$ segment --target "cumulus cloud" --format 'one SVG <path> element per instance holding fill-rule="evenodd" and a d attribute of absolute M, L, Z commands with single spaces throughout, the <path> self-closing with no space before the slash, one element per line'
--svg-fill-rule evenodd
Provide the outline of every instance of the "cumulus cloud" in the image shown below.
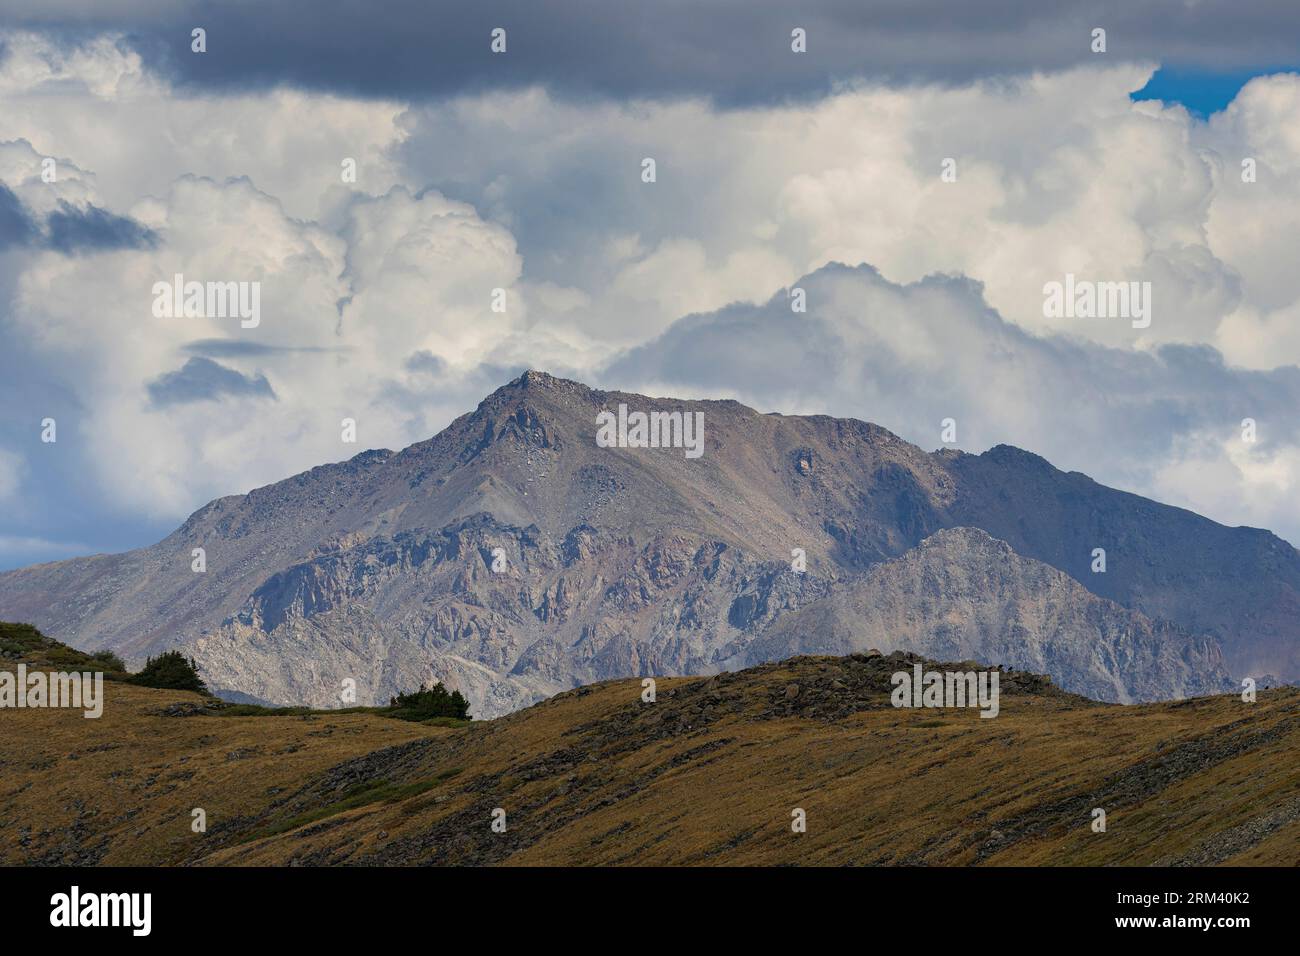
<path fill-rule="evenodd" d="M 426 414 L 447 415 L 437 400 L 413 410 L 381 400 L 387 381 L 407 375 L 402 365 L 414 352 L 431 351 L 455 368 L 471 369 L 489 353 L 513 317 L 491 313 L 489 289 L 510 286 L 520 267 L 509 233 L 478 218 L 471 208 L 429 192 L 417 197 L 400 188 L 380 197 L 357 197 L 341 235 L 289 217 L 279 203 L 242 178 L 222 182 L 183 176 L 161 198 L 141 200 L 131 212 L 159 238 L 147 248 L 114 250 L 91 259 L 47 251 L 34 255 L 19 277 L 10 320 L 19 342 L 41 357 L 51 373 L 94 400 L 64 427 L 73 429 L 103 480 L 101 494 L 132 507 L 177 514 L 207 498 L 278 479 L 315 461 L 336 460 L 357 449 L 340 444 L 341 420 L 355 418 L 362 443 L 399 446 L 427 435 Z M 156 316 L 152 309 L 154 283 L 171 283 L 176 274 L 188 282 L 258 283 L 261 323 L 246 329 L 237 316 Z M 224 406 L 220 415 L 208 407 L 216 400 Z"/>
<path fill-rule="evenodd" d="M 388 155 L 405 135 L 398 122 L 403 107 L 397 103 L 279 89 L 207 95 L 177 88 L 149 70 L 119 34 L 62 44 L 47 34 L 8 32 L 0 40 L 0 164 L 4 169 L 3 140 L 24 141 L 39 159 L 65 157 L 93 173 L 59 167 L 59 177 L 80 179 L 100 206 L 118 211 L 162 190 L 183 174 L 220 180 L 245 175 L 274 197 L 296 218 L 326 218 L 354 192 L 342 179 L 344 159 L 356 160 L 357 187 L 378 195 L 399 182 Z M 33 187 L 43 186 L 36 168 L 23 177 Z"/>
<path fill-rule="evenodd" d="M 354 418 L 362 445 L 402 445 L 426 436 L 482 394 L 457 390 L 457 377 L 491 351 L 510 322 L 523 320 L 525 305 L 516 295 L 507 315 L 490 313 L 490 289 L 511 286 L 521 269 L 511 234 L 435 191 L 394 187 L 383 154 L 402 135 L 394 124 L 396 107 L 282 91 L 224 97 L 187 97 L 147 73 L 116 37 L 69 46 L 28 34 L 7 37 L 0 63 L 0 180 L 14 244 L 0 262 L 0 394 L 0 431 L 39 480 L 28 483 L 26 508 L 5 518 L 13 547 L 90 527 L 99 541 L 145 540 L 207 499 L 272 481 L 320 462 L 348 457 L 358 449 L 341 443 L 341 420 Z M 155 282 L 187 281 L 256 283 L 263 317 L 255 329 L 218 316 L 156 317 L 151 308 Z M 435 383 L 403 362 L 422 349 L 448 363 Z M 59 443 L 40 443 L 38 423 L 48 416 L 59 421 Z M 357 159 L 357 184 L 341 182 L 340 162 Z M 392 400 L 394 383 L 406 385 L 403 404 Z"/>
<path fill-rule="evenodd" d="M 1008 319 L 1040 334 L 1058 333 L 1134 349 L 1164 342 L 1210 342 L 1236 363 L 1260 366 L 1300 360 L 1300 350 L 1284 318 L 1300 299 L 1282 249 L 1295 228 L 1300 178 L 1284 174 L 1300 157 L 1300 147 L 1278 133 L 1300 86 L 1292 74 L 1258 79 L 1207 126 L 1180 107 L 1129 100 L 1150 76 L 1151 67 L 1111 66 L 980 82 L 959 89 L 852 86 L 815 103 L 718 112 L 705 101 L 577 104 L 538 91 L 492 94 L 414 108 L 405 121 L 409 134 L 397 150 L 413 178 L 435 181 L 513 231 L 525 260 L 525 281 L 544 281 L 582 296 L 588 305 L 565 313 L 535 303 L 548 328 L 599 343 L 627 345 L 693 311 L 709 311 L 734 300 L 763 301 L 772 289 L 828 262 L 872 263 L 891 281 L 909 283 L 933 273 L 966 274 L 984 283 L 988 302 Z M 1150 282 L 1153 319 L 1148 329 L 1044 314 L 1044 286 L 1069 275 L 1091 282 Z M 1263 323 L 1277 330 L 1267 358 L 1241 333 Z M 1259 157 L 1260 180 L 1241 183 L 1240 161 Z M 645 156 L 657 160 L 657 182 L 642 183 L 639 165 Z M 952 161 L 956 181 L 941 177 L 946 159 Z"/>
<path fill-rule="evenodd" d="M 91 203 L 75 204 L 59 196 L 53 199 L 55 206 L 41 221 L 37 212 L 28 208 L 13 190 L 0 183 L 0 249 L 16 245 L 44 246 L 65 254 L 91 253 L 110 249 L 142 247 L 153 244 L 157 239 L 151 231 L 127 217 L 116 215 Z M 31 160 L 38 159 L 27 143 L 8 143 L 0 147 L 18 147 L 27 151 Z M 50 200 L 48 191 L 43 199 Z"/>

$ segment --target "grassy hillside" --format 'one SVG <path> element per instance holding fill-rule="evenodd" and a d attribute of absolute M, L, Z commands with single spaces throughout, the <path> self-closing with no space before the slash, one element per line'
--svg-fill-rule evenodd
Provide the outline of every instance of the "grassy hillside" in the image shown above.
<path fill-rule="evenodd" d="M 31 667 L 40 667 L 64 671 L 97 671 L 105 673 L 105 679 L 119 679 L 125 676 L 125 666 L 115 654 L 106 651 L 90 654 L 75 649 L 45 635 L 29 624 L 0 621 L 0 668 L 12 669 L 20 661 Z"/>
<path fill-rule="evenodd" d="M 356 753 L 449 731 L 362 714 L 346 714 L 335 717 L 242 717 L 166 716 L 200 710 L 204 698 L 188 692 L 162 691 L 117 682 L 104 684 L 107 700 L 102 718 L 88 721 L 77 710 L 0 710 L 0 862 L 57 865 L 150 865 L 190 862 L 239 834 L 280 799 Z M 207 834 L 191 833 L 191 812 L 198 807 L 207 811 Z"/>
<path fill-rule="evenodd" d="M 912 657 L 857 656 L 842 658 L 806 657 L 716 677 L 659 680 L 657 702 L 643 704 L 639 680 L 612 681 L 575 690 L 505 718 L 458 727 L 428 726 L 361 712 L 224 716 L 196 695 L 111 683 L 102 720 L 66 711 L 0 711 L 0 861 L 7 863 L 434 864 L 1300 864 L 1300 690 L 1264 691 L 1255 705 L 1227 696 L 1136 707 L 1102 705 L 1061 692 L 1044 679 L 1021 672 L 1003 674 L 1000 716 L 982 720 L 976 711 L 902 710 L 889 706 L 889 673 L 909 667 Z M 191 833 L 192 808 L 207 810 L 208 833 Z M 1091 832 L 1092 808 L 1107 810 L 1107 833 Z M 793 809 L 806 810 L 807 833 L 791 832 Z M 506 810 L 506 833 L 490 829 L 495 808 Z"/>

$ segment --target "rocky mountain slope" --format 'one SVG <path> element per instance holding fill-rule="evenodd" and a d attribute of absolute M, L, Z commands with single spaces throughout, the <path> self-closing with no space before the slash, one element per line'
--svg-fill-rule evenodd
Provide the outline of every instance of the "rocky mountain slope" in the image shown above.
<path fill-rule="evenodd" d="M 0 863 L 110 865 L 704 864 L 1148 865 L 1153 864 L 1297 865 L 1300 858 L 1300 689 L 1264 691 L 1253 704 L 1234 694 L 1124 708 L 1064 693 L 1042 675 L 1001 671 L 999 714 L 987 720 L 971 709 L 903 709 L 890 705 L 891 675 L 900 670 L 969 670 L 971 663 L 939 664 L 900 653 L 798 658 L 709 677 L 660 679 L 651 703 L 637 678 L 585 686 L 497 720 L 449 730 L 350 712 L 236 717 L 193 694 L 108 683 L 103 718 L 88 721 L 72 710 L 0 711 Z M 206 832 L 192 829 L 194 808 L 205 810 Z M 1107 814 L 1104 833 L 1092 829 L 1097 807 Z M 804 811 L 805 833 L 792 829 L 796 809 Z M 504 812 L 504 832 L 491 828 L 497 810 Z"/>
<path fill-rule="evenodd" d="M 579 683 L 624 675 L 711 672 L 812 647 L 877 645 L 949 648 L 973 657 L 1042 666 L 1064 686 L 1113 700 L 1167 698 L 1219 689 L 1228 674 L 1300 677 L 1300 555 L 1267 531 L 1235 529 L 1055 470 L 1034 455 L 1001 446 L 979 456 L 921 450 L 875 425 L 852 420 L 762 414 L 731 401 L 679 401 L 597 390 L 532 371 L 501 388 L 434 438 L 398 452 L 372 451 L 202 508 L 167 539 L 149 548 L 28 568 L 0 575 L 0 616 L 31 622 L 81 648 L 112 648 L 130 659 L 180 643 L 199 660 L 208 683 L 229 694 L 282 703 L 333 704 L 345 679 L 356 681 L 358 703 L 370 703 L 434 678 L 464 689 L 481 717 L 501 713 Z M 623 403 L 634 411 L 703 413 L 704 454 L 690 459 L 681 448 L 598 447 L 596 415 Z M 942 587 L 908 587 L 907 576 L 951 562 Z M 970 533 L 930 537 L 958 528 L 981 529 L 1011 546 L 1013 554 Z M 846 628 L 869 605 L 878 613 L 854 638 Z M 1107 572 L 1090 572 L 1092 550 L 1107 549 Z M 190 570 L 194 547 L 206 549 L 207 572 Z M 928 539 L 927 549 L 900 566 L 890 563 Z M 795 548 L 807 555 L 805 573 L 790 569 Z M 841 637 L 808 633 L 815 621 Z"/>
<path fill-rule="evenodd" d="M 1098 700 L 1127 703 L 1225 692 L 1234 686 L 1223 669 L 1219 645 L 1210 637 L 1193 635 L 1166 621 L 1157 621 L 1092 594 L 1060 570 L 1016 554 L 1010 546 L 974 528 L 939 531 L 900 557 L 877 565 L 824 597 L 783 616 L 746 643 L 738 653 L 743 664 L 779 660 L 797 654 L 848 654 L 874 648 L 884 651 L 909 650 L 937 659 L 975 660 L 1058 676 L 1062 688 Z"/>

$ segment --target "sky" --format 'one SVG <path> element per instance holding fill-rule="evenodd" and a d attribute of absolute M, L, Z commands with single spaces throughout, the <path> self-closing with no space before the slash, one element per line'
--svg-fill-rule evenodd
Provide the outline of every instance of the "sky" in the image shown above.
<path fill-rule="evenodd" d="M 1300 272 L 1292 264 L 1300 235 L 1300 8 L 1288 3 L 801 3 L 385 3 L 162 3 L 0 3 L 0 568 L 152 544 L 202 505 L 374 447 L 398 448 L 429 437 L 527 367 L 606 387 L 685 397 L 732 397 L 765 411 L 830 414 L 871 420 L 928 449 L 942 447 L 941 421 L 952 417 L 962 450 L 1012 443 L 1118 488 L 1300 540 Z M 186 280 L 258 283 L 261 320 L 156 314 L 154 284 Z M 1067 278 L 1149 288 L 1150 322 L 1048 313 L 1044 287 Z M 341 442 L 341 419 L 356 419 L 358 444 Z M 505 52 L 491 51 L 495 28 L 505 29 Z"/>

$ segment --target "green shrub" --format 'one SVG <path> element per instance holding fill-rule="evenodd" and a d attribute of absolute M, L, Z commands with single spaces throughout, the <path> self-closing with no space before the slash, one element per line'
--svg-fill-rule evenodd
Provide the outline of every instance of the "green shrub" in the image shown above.
<path fill-rule="evenodd" d="M 130 682 L 143 686 L 171 690 L 187 690 L 205 694 L 210 693 L 199 676 L 196 664 L 192 658 L 187 659 L 178 651 L 168 651 L 155 658 L 149 658 L 141 671 L 130 678 Z"/>
<path fill-rule="evenodd" d="M 126 667 L 120 658 L 110 651 L 99 651 L 92 654 L 78 650 L 46 636 L 30 625 L 26 624 L 0 621 L 0 659 L 23 661 L 31 667 L 50 668 L 66 671 L 103 671 L 107 679 L 120 679 L 125 675 Z"/>
<path fill-rule="evenodd" d="M 454 718 L 467 721 L 469 704 L 465 697 L 457 690 L 449 692 L 439 683 L 435 683 L 432 688 L 427 688 L 422 684 L 416 692 L 399 695 L 390 699 L 391 716 L 414 721 L 424 721 L 434 718 Z"/>
<path fill-rule="evenodd" d="M 90 655 L 91 660 L 100 666 L 104 671 L 117 672 L 124 672 L 127 670 L 126 665 L 122 659 L 112 651 L 106 650 L 101 650 Z"/>
<path fill-rule="evenodd" d="M 42 650 L 49 646 L 52 642 L 31 625 L 14 622 L 0 622 L 0 652 L 11 655 L 20 656 L 30 654 L 38 649 Z"/>

